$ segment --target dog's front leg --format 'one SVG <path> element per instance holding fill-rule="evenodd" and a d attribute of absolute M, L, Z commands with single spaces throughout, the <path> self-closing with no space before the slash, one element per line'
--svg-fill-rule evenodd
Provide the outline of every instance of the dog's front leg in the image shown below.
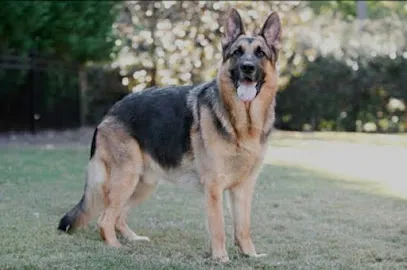
<path fill-rule="evenodd" d="M 219 261 L 224 262 L 228 262 L 229 260 L 228 255 L 226 249 L 226 239 L 224 227 L 223 202 L 223 188 L 218 184 L 209 183 L 205 187 L 205 191 L 206 207 L 208 226 L 210 235 L 211 247 L 212 258 Z"/>
<path fill-rule="evenodd" d="M 253 257 L 261 257 L 266 255 L 264 254 L 257 254 L 253 243 L 251 237 L 250 225 L 251 213 L 251 205 L 256 177 L 250 177 L 236 186 L 231 189 L 230 192 L 234 229 L 235 243 L 243 254 Z"/>

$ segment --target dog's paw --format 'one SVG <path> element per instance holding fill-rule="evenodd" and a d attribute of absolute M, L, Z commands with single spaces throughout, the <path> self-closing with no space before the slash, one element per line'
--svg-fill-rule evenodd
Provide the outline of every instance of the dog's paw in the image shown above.
<path fill-rule="evenodd" d="M 226 256 L 217 257 L 213 257 L 214 260 L 220 263 L 226 263 L 230 262 L 229 258 L 226 254 Z"/>
<path fill-rule="evenodd" d="M 230 261 L 229 258 L 228 254 L 225 250 L 224 252 L 214 253 L 212 253 L 211 258 L 213 260 L 219 263 L 228 263 Z"/>
<path fill-rule="evenodd" d="M 105 243 L 107 244 L 107 246 L 114 248 L 121 248 L 122 246 L 120 242 L 118 241 L 114 241 L 112 242 Z"/>
<path fill-rule="evenodd" d="M 251 254 L 244 254 L 244 256 L 254 258 L 259 258 L 267 256 L 267 254 L 263 253 L 255 253 Z"/>
<path fill-rule="evenodd" d="M 260 253 L 258 254 L 251 255 L 251 257 L 258 258 L 265 257 L 268 255 L 264 253 Z"/>
<path fill-rule="evenodd" d="M 145 236 L 134 235 L 129 238 L 127 239 L 130 241 L 145 241 L 150 242 L 150 239 L 149 238 Z"/>

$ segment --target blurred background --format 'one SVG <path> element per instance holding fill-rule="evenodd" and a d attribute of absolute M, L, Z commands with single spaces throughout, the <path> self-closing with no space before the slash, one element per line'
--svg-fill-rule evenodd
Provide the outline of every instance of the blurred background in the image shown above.
<path fill-rule="evenodd" d="M 269 13 L 276 10 L 282 19 L 284 43 L 280 55 L 279 69 L 281 75 L 277 106 L 276 129 L 296 131 L 349 131 L 383 133 L 399 133 L 407 131 L 407 2 L 396 1 L 221 1 L 44 1 L 3 1 L 0 11 L 0 132 L 36 132 L 40 130 L 67 129 L 95 125 L 113 103 L 128 93 L 154 85 L 183 84 L 199 83 L 214 78 L 221 59 L 220 44 L 220 20 L 222 13 L 231 7 L 239 9 L 248 31 L 254 31 L 261 26 Z"/>

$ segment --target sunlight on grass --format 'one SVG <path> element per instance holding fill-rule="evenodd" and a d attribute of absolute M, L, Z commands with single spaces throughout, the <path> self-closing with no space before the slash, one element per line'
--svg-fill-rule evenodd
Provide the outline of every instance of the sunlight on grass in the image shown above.
<path fill-rule="evenodd" d="M 341 142 L 305 141 L 296 141 L 292 140 L 288 142 L 283 141 L 272 145 L 269 150 L 266 160 L 269 164 L 280 165 L 285 165 L 314 171 L 320 173 L 328 178 L 340 179 L 344 181 L 362 182 L 375 184 L 375 189 L 370 191 L 378 193 L 396 196 L 402 198 L 407 198 L 407 184 L 405 170 L 405 163 L 407 160 L 407 148 L 394 146 L 380 146 L 368 144 L 360 144 Z"/>

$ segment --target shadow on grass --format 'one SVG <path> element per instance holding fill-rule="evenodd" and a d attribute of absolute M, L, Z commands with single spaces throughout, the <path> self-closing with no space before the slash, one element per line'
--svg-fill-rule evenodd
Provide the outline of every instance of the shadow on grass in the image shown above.
<path fill-rule="evenodd" d="M 397 268 L 406 266 L 407 227 L 405 221 L 407 210 L 407 201 L 390 196 L 377 194 L 377 184 L 351 181 L 320 173 L 286 166 L 277 166 L 265 165 L 257 185 L 253 206 L 252 222 L 253 238 L 259 252 L 265 252 L 269 254 L 267 258 L 255 259 L 241 257 L 232 243 L 232 229 L 230 217 L 226 218 L 226 227 L 228 238 L 228 249 L 232 262 L 221 268 L 264 268 L 280 268 L 289 269 L 301 267 L 319 268 L 344 267 L 349 269 L 393 267 Z M 173 265 L 177 270 L 191 265 L 198 267 L 221 267 L 207 258 L 208 254 L 207 235 L 202 224 L 204 220 L 203 215 L 196 215 L 195 211 L 203 211 L 200 204 L 203 197 L 194 192 L 182 195 L 184 200 L 195 206 L 186 211 L 179 205 L 172 204 L 173 197 L 183 190 L 179 187 L 165 186 L 157 192 L 162 203 L 169 204 L 163 207 L 153 198 L 146 205 L 142 206 L 138 216 L 131 215 L 130 223 L 142 234 L 151 237 L 152 243 L 124 243 L 128 248 L 126 254 L 138 258 L 150 258 L 160 254 L 161 258 L 167 258 L 169 264 L 159 265 L 163 267 Z M 170 220 L 182 220 L 190 225 L 181 229 L 165 226 Z M 179 208 L 170 215 L 162 215 L 163 211 L 168 212 L 175 207 Z M 159 218 L 150 218 L 158 214 Z M 88 234 L 97 234 L 94 230 Z M 92 241 L 98 238 L 92 235 Z M 150 222 L 146 222 L 149 216 Z"/>
<path fill-rule="evenodd" d="M 381 187 L 379 184 L 347 179 L 292 166 L 274 166 L 265 164 L 257 186 L 256 198 L 254 204 L 253 229 L 259 232 L 260 240 L 269 239 L 269 247 L 274 246 L 270 251 L 276 253 L 281 247 L 287 245 L 288 249 L 284 249 L 279 258 L 287 258 L 286 264 L 291 260 L 300 262 L 299 258 L 303 258 L 302 265 L 308 265 L 308 259 L 312 266 L 344 266 L 352 268 L 365 267 L 393 267 L 400 268 L 407 266 L 407 225 L 406 221 L 407 205 L 407 200 L 385 194 L 380 194 Z M 273 236 L 266 237 L 266 230 Z"/>

